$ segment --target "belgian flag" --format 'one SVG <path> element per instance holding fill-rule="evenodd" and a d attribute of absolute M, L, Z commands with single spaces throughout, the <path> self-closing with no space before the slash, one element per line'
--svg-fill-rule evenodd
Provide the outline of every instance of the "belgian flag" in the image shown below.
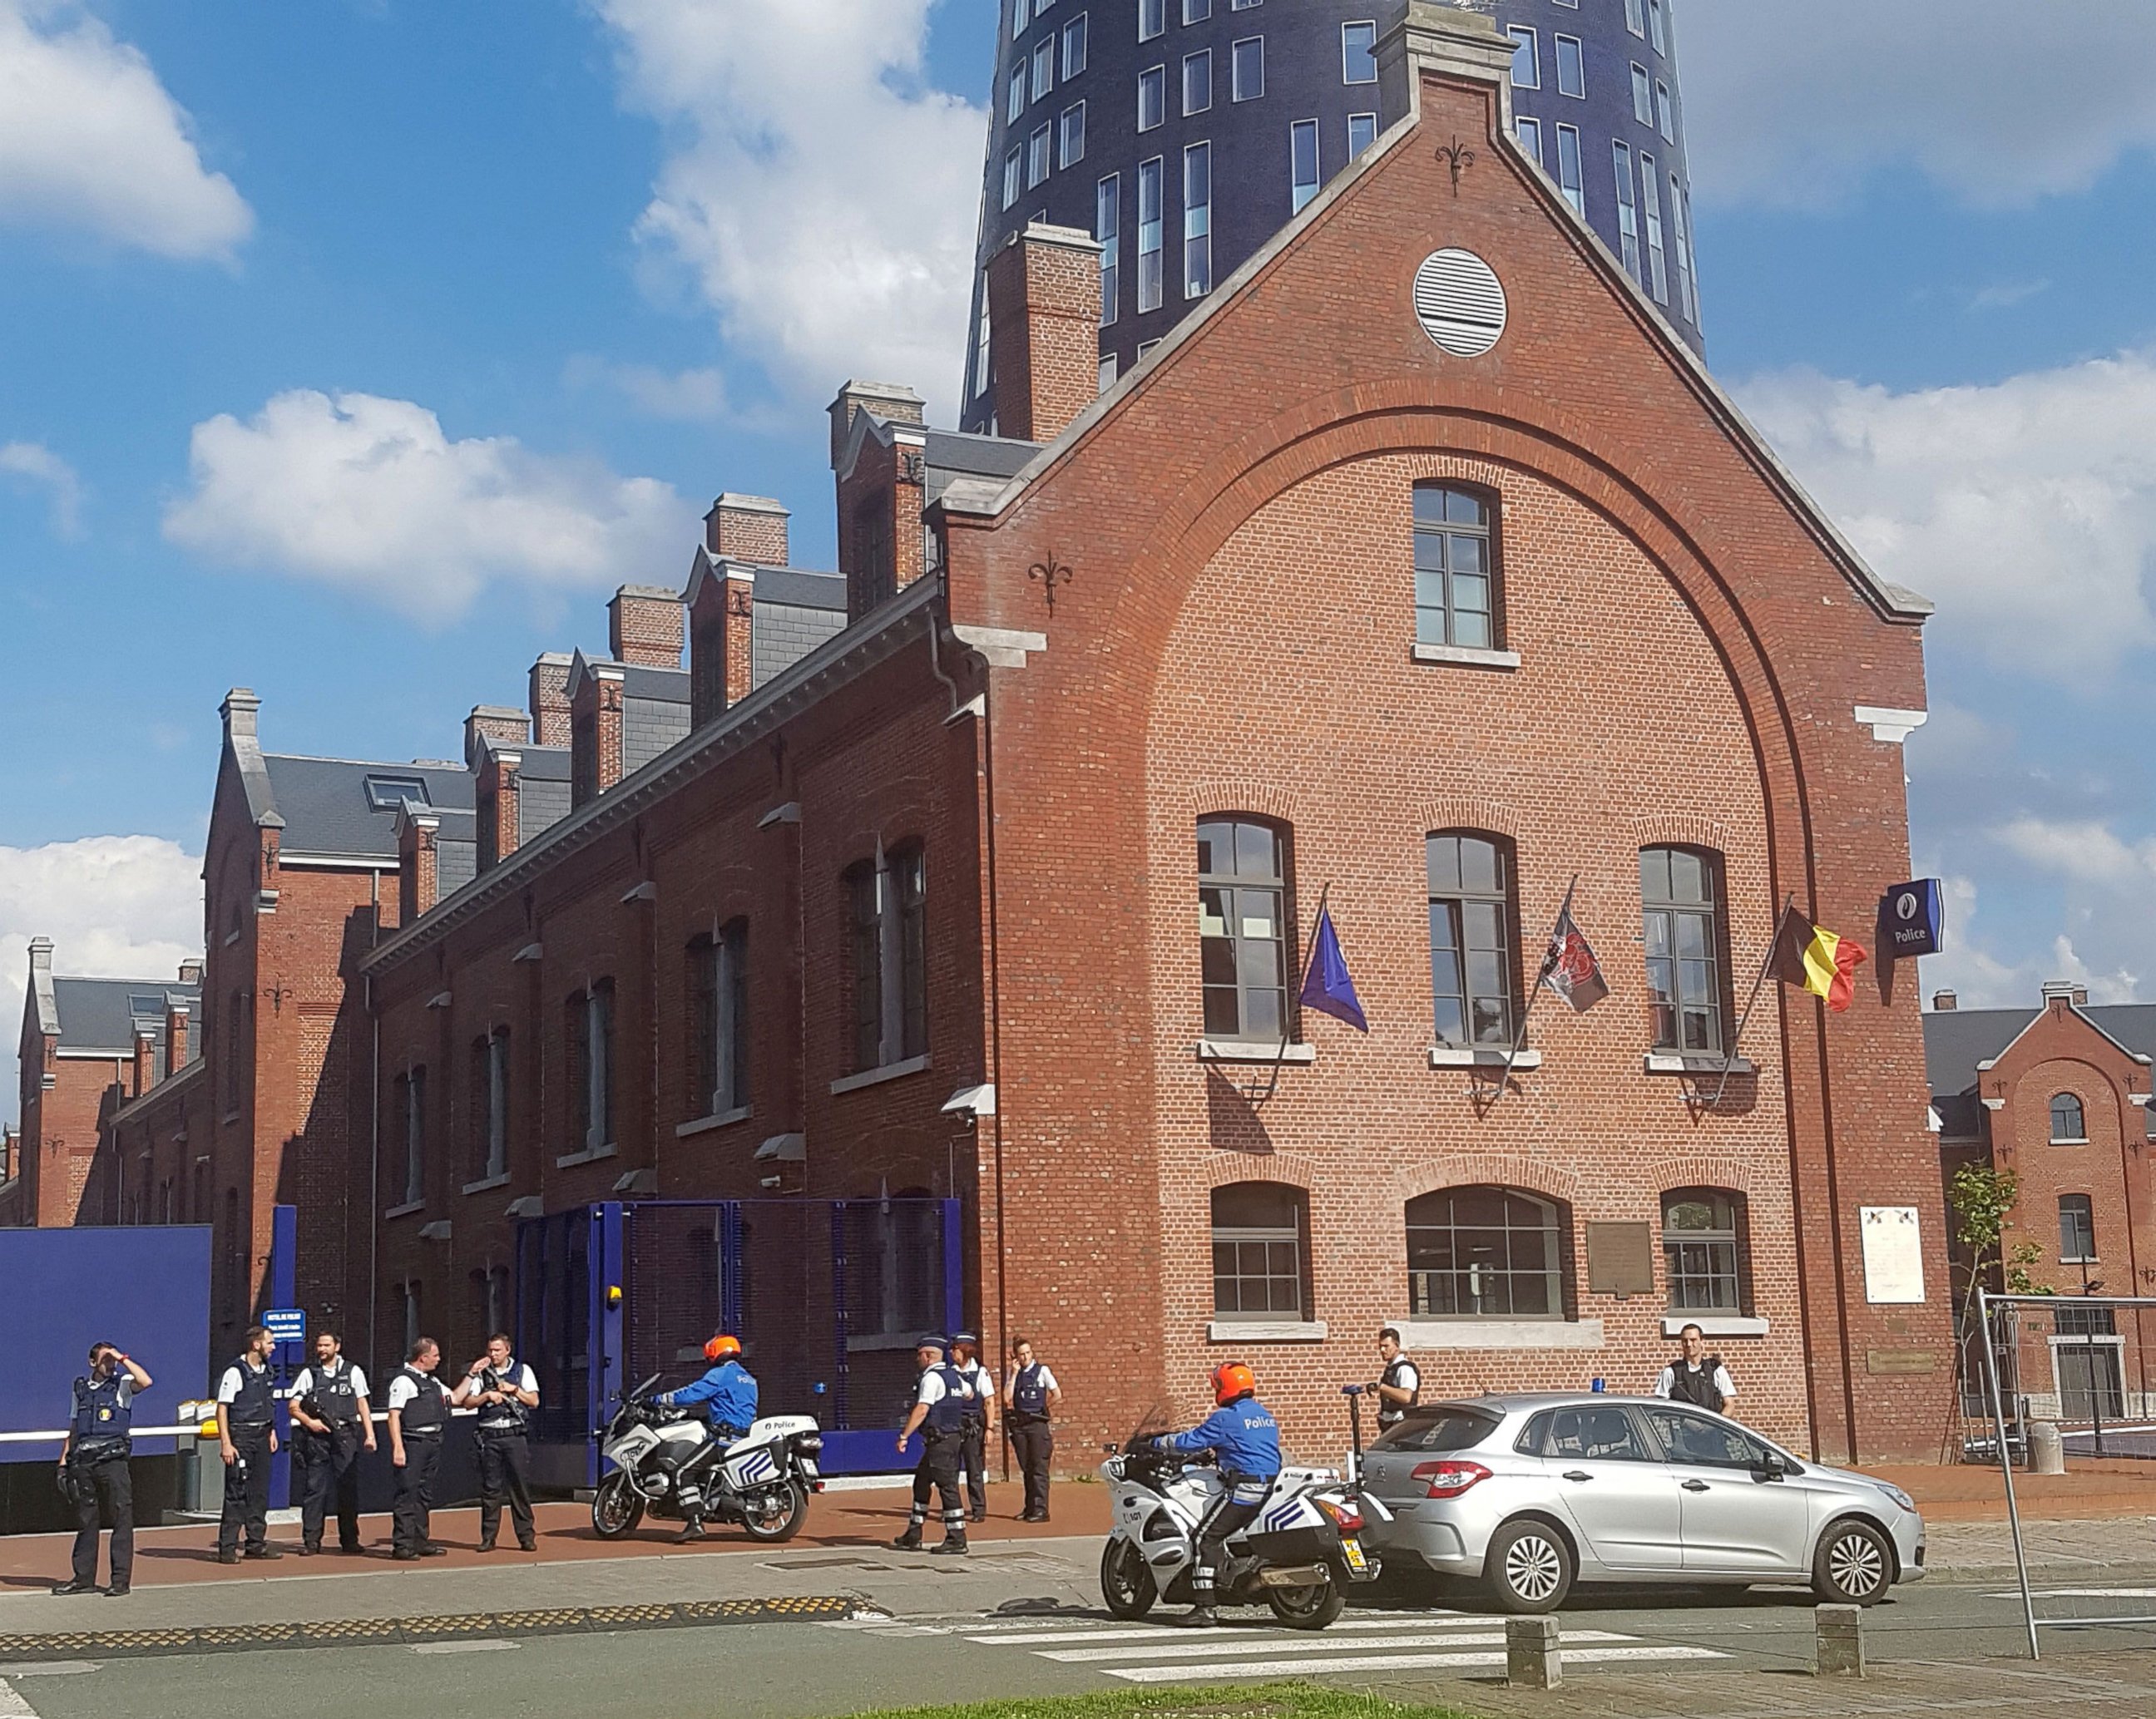
<path fill-rule="evenodd" d="M 1856 968 L 1867 959 L 1866 952 L 1851 939 L 1820 929 L 1792 906 L 1786 909 L 1769 959 L 1769 970 L 1779 981 L 1821 997 L 1834 1013 L 1847 1012 L 1854 998 Z"/>

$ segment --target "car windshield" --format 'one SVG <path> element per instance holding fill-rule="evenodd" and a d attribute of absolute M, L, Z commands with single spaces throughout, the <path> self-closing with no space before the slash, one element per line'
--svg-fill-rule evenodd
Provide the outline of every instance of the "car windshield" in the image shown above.
<path fill-rule="evenodd" d="M 1449 1404 L 1409 1410 L 1404 1419 L 1382 1434 L 1370 1448 L 1379 1450 L 1450 1452 L 1474 1448 L 1489 1436 L 1501 1423 L 1498 1417 L 1483 1410 L 1455 1404 Z"/>

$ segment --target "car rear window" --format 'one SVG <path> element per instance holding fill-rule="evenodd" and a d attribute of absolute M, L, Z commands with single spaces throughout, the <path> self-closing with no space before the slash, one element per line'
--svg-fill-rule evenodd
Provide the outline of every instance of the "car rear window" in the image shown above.
<path fill-rule="evenodd" d="M 1501 1424 L 1499 1418 L 1483 1410 L 1457 1405 L 1442 1405 L 1429 1409 L 1410 1409 L 1404 1420 L 1382 1434 L 1371 1448 L 1377 1450 L 1445 1452 L 1464 1450 L 1482 1443 Z"/>

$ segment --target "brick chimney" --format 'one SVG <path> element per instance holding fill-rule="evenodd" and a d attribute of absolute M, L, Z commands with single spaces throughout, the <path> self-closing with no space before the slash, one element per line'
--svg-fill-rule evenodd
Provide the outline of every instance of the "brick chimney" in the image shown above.
<path fill-rule="evenodd" d="M 198 986 L 203 983 L 204 963 L 200 958 L 182 961 L 177 968 L 177 982 L 182 985 Z"/>
<path fill-rule="evenodd" d="M 580 662 L 572 689 L 570 727 L 572 805 L 583 806 L 620 781 L 623 765 L 622 728 L 624 678 L 621 666 Z"/>
<path fill-rule="evenodd" d="M 487 752 L 479 767 L 475 788 L 476 820 L 476 867 L 482 873 L 500 864 L 521 844 L 521 752 L 498 749 Z"/>
<path fill-rule="evenodd" d="M 52 969 L 52 957 L 54 946 L 49 939 L 43 936 L 31 938 L 28 947 L 30 971 L 33 975 L 39 972 L 49 974 Z"/>
<path fill-rule="evenodd" d="M 230 690 L 219 711 L 228 740 L 236 739 L 255 740 L 258 736 L 258 720 L 261 700 L 251 690 L 236 687 Z"/>
<path fill-rule="evenodd" d="M 746 563 L 701 557 L 685 596 L 690 617 L 692 727 L 702 727 L 752 690 L 755 569 Z"/>
<path fill-rule="evenodd" d="M 408 926 L 431 909 L 437 899 L 437 839 L 440 821 L 438 813 L 416 811 L 408 803 L 398 815 L 399 899 L 399 926 Z"/>
<path fill-rule="evenodd" d="M 2069 980 L 2054 980 L 2041 986 L 2041 993 L 2046 1007 L 2057 1013 L 2085 1006 L 2087 1002 L 2087 992 L 2084 986 Z"/>
<path fill-rule="evenodd" d="M 626 585 L 619 588 L 609 604 L 609 654 L 614 661 L 643 666 L 679 670 L 682 665 L 684 614 L 680 593 L 670 588 Z"/>
<path fill-rule="evenodd" d="M 1099 394 L 1101 269 L 1099 243 L 1084 231 L 1034 221 L 1009 239 L 988 261 L 988 279 L 996 428 L 1004 437 L 1046 442 L 1058 437 Z"/>
<path fill-rule="evenodd" d="M 1940 1013 L 1958 1011 L 1958 993 L 1953 989 L 1941 989 L 1934 993 L 1933 1003 L 1933 1011 Z"/>
<path fill-rule="evenodd" d="M 859 618 L 923 575 L 927 565 L 922 513 L 927 473 L 927 438 L 921 401 L 911 391 L 884 385 L 850 382 L 832 405 L 840 574 L 846 579 L 849 620 Z M 850 428 L 865 413 L 877 423 L 855 444 Z"/>
<path fill-rule="evenodd" d="M 918 427 L 925 425 L 925 403 L 915 391 L 900 385 L 850 380 L 841 389 L 828 410 L 831 419 L 831 460 L 834 471 L 842 461 L 855 417 L 865 410 L 889 423 Z"/>
<path fill-rule="evenodd" d="M 146 1027 L 138 1024 L 134 1030 L 131 1098 L 139 1098 L 147 1092 L 157 1078 L 155 1033 Z"/>
<path fill-rule="evenodd" d="M 490 739 L 500 745 L 516 747 L 527 743 L 531 721 L 526 711 L 513 707 L 475 706 L 467 716 L 465 725 L 464 759 L 468 768 L 477 765 L 482 739 Z"/>
<path fill-rule="evenodd" d="M 187 1003 L 168 998 L 166 1017 L 164 1075 L 168 1078 L 186 1067 L 189 1051 L 190 1009 Z M 199 963 L 193 963 L 198 975 L 196 982 L 199 982 Z M 182 971 L 183 980 L 188 969 L 183 965 Z"/>
<path fill-rule="evenodd" d="M 567 746 L 570 741 L 570 713 L 567 688 L 572 659 L 566 654 L 546 653 L 538 657 L 530 670 L 528 700 L 531 717 L 531 741 L 533 745 L 552 747 Z"/>
<path fill-rule="evenodd" d="M 1420 113 L 1421 75 L 1428 71 L 1464 81 L 1494 85 L 1509 102 L 1511 64 L 1515 44 L 1490 18 L 1460 4 L 1436 0 L 1408 0 L 1404 6 L 1395 6 L 1393 21 L 1383 28 L 1375 47 L 1381 127 L 1389 127 L 1410 113 Z"/>
<path fill-rule="evenodd" d="M 720 495 L 706 516 L 706 547 L 714 558 L 779 567 L 789 566 L 789 510 L 773 499 L 726 492 Z"/>

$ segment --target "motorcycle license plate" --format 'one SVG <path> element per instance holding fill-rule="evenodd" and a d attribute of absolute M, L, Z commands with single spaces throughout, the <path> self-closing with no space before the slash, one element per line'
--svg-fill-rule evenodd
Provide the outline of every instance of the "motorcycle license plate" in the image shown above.
<path fill-rule="evenodd" d="M 1342 1542 L 1344 1554 L 1352 1571 L 1359 1573 L 1368 1569 L 1368 1560 L 1358 1537 L 1353 1536 L 1344 1536 Z"/>

